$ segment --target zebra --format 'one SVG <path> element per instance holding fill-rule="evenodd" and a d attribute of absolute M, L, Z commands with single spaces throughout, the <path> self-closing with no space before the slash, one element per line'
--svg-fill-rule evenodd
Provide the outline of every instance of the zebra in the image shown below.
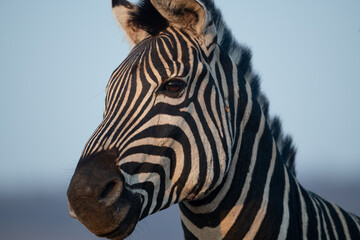
<path fill-rule="evenodd" d="M 86 144 L 68 188 L 69 212 L 97 236 L 116 240 L 123 239 L 130 235 L 139 221 L 174 204 L 179 204 L 180 213 L 185 239 L 360 239 L 360 218 L 304 189 L 295 178 L 294 162 L 296 150 L 290 137 L 282 133 L 279 118 L 270 117 L 268 111 L 269 102 L 259 88 L 259 78 L 252 69 L 250 51 L 236 42 L 224 22 L 219 11 L 211 0 L 143 0 L 137 5 L 124 0 L 112 0 L 112 7 L 116 18 L 134 46 L 128 56 L 113 73 L 107 86 L 103 120 Z"/>

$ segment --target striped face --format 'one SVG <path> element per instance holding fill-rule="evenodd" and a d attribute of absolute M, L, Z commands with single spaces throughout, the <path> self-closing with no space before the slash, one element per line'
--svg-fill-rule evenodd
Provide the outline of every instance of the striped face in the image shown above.
<path fill-rule="evenodd" d="M 104 118 L 86 145 L 68 189 L 68 194 L 70 214 L 80 220 L 87 228 L 98 236 L 116 239 L 122 239 L 130 234 L 139 220 L 151 214 L 178 202 L 201 199 L 217 187 L 222 181 L 230 163 L 233 138 L 231 120 L 235 115 L 236 106 L 229 105 L 238 89 L 232 79 L 237 74 L 235 65 L 217 44 L 213 25 L 202 5 L 196 1 L 176 1 L 172 2 L 160 1 L 146 1 L 140 9 L 126 1 L 113 1 L 115 16 L 126 16 L 120 18 L 119 22 L 125 25 L 125 29 L 135 46 L 123 63 L 114 71 L 107 86 Z M 150 15 L 160 20 L 165 28 L 157 32 L 153 29 L 150 35 L 137 28 L 135 22 L 147 21 L 135 19 L 134 15 L 144 11 L 150 11 Z M 164 20 L 160 13 L 169 19 Z"/>
<path fill-rule="evenodd" d="M 209 59 L 195 38 L 185 31 L 173 28 L 169 28 L 158 36 L 146 38 L 136 46 L 125 60 L 114 72 L 107 86 L 106 104 L 103 121 L 85 147 L 82 158 L 86 158 L 100 151 L 114 151 L 117 155 L 115 161 L 125 181 L 126 188 L 133 193 L 141 195 L 143 201 L 141 218 L 182 200 L 191 200 L 200 198 L 217 186 L 225 170 L 229 157 L 230 134 L 227 125 L 229 120 L 227 116 L 222 83 L 216 80 L 209 64 Z"/>

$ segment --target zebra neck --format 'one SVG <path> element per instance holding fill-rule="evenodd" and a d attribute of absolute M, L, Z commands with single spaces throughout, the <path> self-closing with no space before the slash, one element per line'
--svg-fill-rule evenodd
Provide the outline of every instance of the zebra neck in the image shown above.
<path fill-rule="evenodd" d="M 200 200 L 179 203 L 181 217 L 185 239 L 204 239 L 208 240 L 225 239 L 320 239 L 324 236 L 328 239 L 333 232 L 334 239 L 350 239 L 350 232 L 346 222 L 354 221 L 351 227 L 356 230 L 354 239 L 359 239 L 360 220 L 346 213 L 335 205 L 327 202 L 302 188 L 295 178 L 285 165 L 276 145 L 269 127 L 257 99 L 253 97 L 249 84 L 245 80 L 240 72 L 238 82 L 231 81 L 227 84 L 229 96 L 229 107 L 232 121 L 233 137 L 232 158 L 222 182 L 204 198 Z M 234 66 L 232 76 L 238 74 Z M 329 221 L 324 220 L 325 216 L 329 217 Z"/>
<path fill-rule="evenodd" d="M 240 105 L 247 102 L 243 112 L 239 111 L 239 119 L 242 119 L 236 135 L 236 140 L 233 146 L 233 156 L 229 170 L 222 183 L 204 199 L 196 201 L 179 203 L 185 239 L 252 239 L 260 234 L 266 239 L 270 236 L 281 236 L 285 239 L 288 230 L 290 210 L 299 209 L 299 198 L 291 197 L 297 194 L 299 186 L 292 174 L 288 172 L 278 151 L 270 129 L 256 99 L 252 99 L 251 94 L 240 93 L 240 96 L 246 96 L 246 102 L 242 98 Z M 293 225 L 296 229 L 299 223 L 295 223 L 299 217 L 295 217 Z"/>
<path fill-rule="evenodd" d="M 241 140 L 237 157 L 232 159 L 231 166 L 224 182 L 214 191 L 207 197 L 201 201 L 180 203 L 181 217 L 186 239 L 253 239 L 258 232 L 267 236 L 264 239 L 272 235 L 277 236 L 281 233 L 285 238 L 288 226 L 289 209 L 298 209 L 298 202 L 289 197 L 295 194 L 294 188 L 290 188 L 291 185 L 296 186 L 297 184 L 293 176 L 289 174 L 278 153 L 275 143 L 272 138 L 270 130 L 262 119 L 257 131 L 244 132 Z"/>
<path fill-rule="evenodd" d="M 221 185 L 204 199 L 190 202 L 183 202 L 179 203 L 185 239 L 204 239 L 208 240 L 225 239 L 320 239 L 359 239 L 360 219 L 347 213 L 337 206 L 304 189 L 286 167 L 277 149 L 269 128 L 260 117 L 258 127 L 249 127 L 243 134 L 238 143 L 239 152 L 232 160 L 229 171 Z"/>

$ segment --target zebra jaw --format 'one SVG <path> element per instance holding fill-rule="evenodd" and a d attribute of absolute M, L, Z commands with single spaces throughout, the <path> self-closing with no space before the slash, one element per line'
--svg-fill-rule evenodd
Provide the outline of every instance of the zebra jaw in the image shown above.
<path fill-rule="evenodd" d="M 78 220 L 97 236 L 116 240 L 120 240 L 125 238 L 133 232 L 137 223 L 140 219 L 142 204 L 140 196 L 132 193 L 124 187 L 124 183 L 121 175 L 115 164 L 116 154 L 109 152 L 101 152 L 89 158 L 81 159 L 72 178 L 67 192 L 69 203 L 69 214 Z"/>

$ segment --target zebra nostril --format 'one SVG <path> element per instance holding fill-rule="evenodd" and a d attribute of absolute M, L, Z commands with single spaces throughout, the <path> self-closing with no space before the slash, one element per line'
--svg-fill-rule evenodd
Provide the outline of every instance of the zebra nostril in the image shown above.
<path fill-rule="evenodd" d="M 104 189 L 100 195 L 100 200 L 102 200 L 106 198 L 111 192 L 114 188 L 115 184 L 115 182 L 111 182 L 107 184 Z"/>
<path fill-rule="evenodd" d="M 121 194 L 122 190 L 122 185 L 121 181 L 117 180 L 113 180 L 107 183 L 99 196 L 99 200 L 102 202 L 103 202 L 108 206 L 114 203 Z"/>

